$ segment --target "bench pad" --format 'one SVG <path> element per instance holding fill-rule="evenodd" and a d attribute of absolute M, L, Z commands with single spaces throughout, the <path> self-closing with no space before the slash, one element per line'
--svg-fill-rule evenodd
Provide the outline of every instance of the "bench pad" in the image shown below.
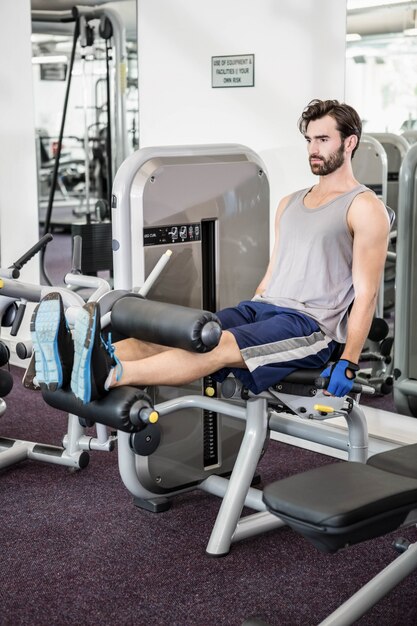
<path fill-rule="evenodd" d="M 399 527 L 405 520 L 410 511 L 417 509 L 417 479 L 391 473 L 370 465 L 351 462 L 340 462 L 311 470 L 276 482 L 266 487 L 264 491 L 264 500 L 269 510 L 281 518 L 291 527 L 304 536 L 323 552 L 334 552 L 348 545 L 385 534 Z"/>

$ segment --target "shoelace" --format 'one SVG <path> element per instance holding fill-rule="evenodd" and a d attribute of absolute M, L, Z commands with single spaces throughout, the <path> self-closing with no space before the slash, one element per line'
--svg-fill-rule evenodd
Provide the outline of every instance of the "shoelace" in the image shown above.
<path fill-rule="evenodd" d="M 121 362 L 118 358 L 115 353 L 115 348 L 111 340 L 111 331 L 108 334 L 107 343 L 101 335 L 101 339 L 104 347 L 115 364 L 116 381 L 119 381 L 122 375 L 123 371 L 123 366 Z"/>

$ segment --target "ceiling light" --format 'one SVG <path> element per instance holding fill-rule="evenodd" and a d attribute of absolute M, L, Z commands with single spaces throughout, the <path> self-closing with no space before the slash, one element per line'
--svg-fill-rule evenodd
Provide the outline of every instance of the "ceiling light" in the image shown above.
<path fill-rule="evenodd" d="M 405 0 L 385 0 L 382 3 L 381 0 L 347 0 L 347 7 L 348 11 L 353 10 L 361 9 L 378 8 L 382 5 L 385 7 L 389 5 L 403 4 Z"/>
<path fill-rule="evenodd" d="M 347 42 L 351 42 L 358 41 L 362 39 L 361 35 L 358 33 L 348 33 L 346 36 L 346 40 Z"/>
<path fill-rule="evenodd" d="M 32 63 L 35 64 L 59 63 L 67 63 L 68 60 L 66 56 L 62 55 L 58 56 L 37 56 L 32 58 Z"/>

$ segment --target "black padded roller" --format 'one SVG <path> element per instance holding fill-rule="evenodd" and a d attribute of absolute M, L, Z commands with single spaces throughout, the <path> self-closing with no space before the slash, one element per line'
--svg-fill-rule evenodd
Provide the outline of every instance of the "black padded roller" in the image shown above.
<path fill-rule="evenodd" d="M 216 315 L 210 312 L 172 304 L 143 299 L 131 296 L 126 296 L 117 301 L 113 306 L 111 320 L 112 327 L 121 334 L 165 346 L 176 347 L 195 352 L 206 352 L 212 349 L 218 344 L 221 334 L 221 324 Z"/>
<path fill-rule="evenodd" d="M 130 433 L 138 431 L 142 426 L 138 424 L 136 419 L 131 420 L 131 407 L 139 400 L 148 400 L 148 396 L 144 391 L 134 387 L 128 386 L 123 386 L 114 388 L 101 398 L 87 404 L 83 404 L 69 389 L 61 389 L 54 391 L 42 391 L 43 397 L 47 404 L 53 407 L 75 415 L 91 422 L 95 422 L 100 423 L 115 429 Z"/>

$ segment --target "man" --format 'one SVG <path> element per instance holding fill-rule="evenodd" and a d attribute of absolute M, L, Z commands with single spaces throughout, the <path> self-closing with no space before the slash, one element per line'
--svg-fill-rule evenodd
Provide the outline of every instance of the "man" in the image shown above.
<path fill-rule="evenodd" d="M 371 325 L 387 251 L 389 220 L 385 207 L 373 192 L 354 179 L 351 162 L 361 137 L 361 121 L 354 108 L 334 100 L 312 100 L 302 114 L 298 127 L 306 139 L 311 171 L 319 177 L 318 184 L 283 198 L 277 209 L 275 221 L 275 242 L 270 262 L 252 300 L 218 312 L 223 329 L 219 345 L 210 352 L 200 354 L 156 345 L 134 339 L 126 339 L 113 346 L 104 344 L 100 334 L 98 305 L 92 302 L 85 305 L 75 326 L 73 341 L 67 328 L 59 294 L 53 293 L 43 299 L 34 312 L 31 327 L 36 360 L 36 375 L 39 383 L 51 389 L 67 385 L 70 378 L 72 391 L 85 403 L 95 399 L 116 385 L 182 385 L 210 374 L 220 382 L 231 372 L 257 394 L 299 367 L 324 367 L 337 344 L 345 344 L 341 358 L 322 374 L 330 376 L 329 393 L 340 396 L 346 395 L 351 389 L 361 351 Z"/>

